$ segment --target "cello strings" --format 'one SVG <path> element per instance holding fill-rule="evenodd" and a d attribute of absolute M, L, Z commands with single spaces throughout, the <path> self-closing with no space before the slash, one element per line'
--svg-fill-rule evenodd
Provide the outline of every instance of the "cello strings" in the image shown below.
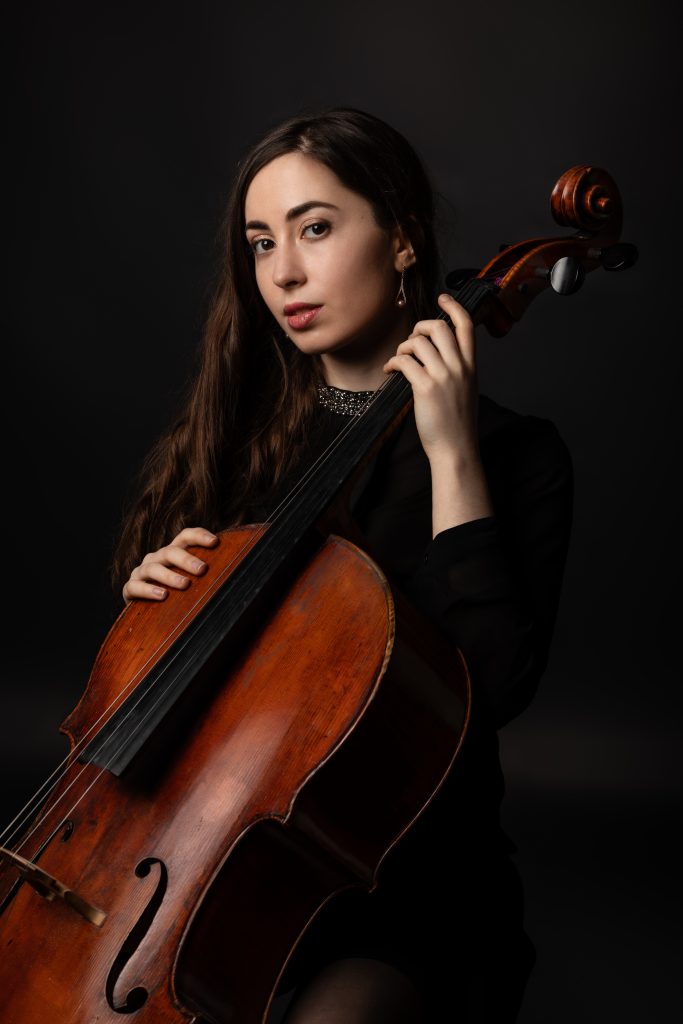
<path fill-rule="evenodd" d="M 78 741 L 71 752 L 52 773 L 39 789 L 37 793 L 6 827 L 2 836 L 6 835 L 18 818 L 24 816 L 14 830 L 14 836 L 24 826 L 29 815 L 38 809 L 38 799 L 45 801 L 61 778 L 56 778 L 43 797 L 42 794 L 54 776 L 64 767 L 61 777 L 67 774 L 69 760 L 74 758 L 106 714 L 125 699 L 125 694 L 134 684 L 137 678 L 165 644 L 171 640 L 174 633 L 170 633 L 147 658 L 146 662 L 120 691 L 110 704 Z M 295 499 L 311 474 L 333 454 L 336 448 L 345 436 L 382 396 L 394 377 L 393 373 L 373 394 L 362 408 L 341 428 L 321 455 L 317 457 L 295 484 L 289 493 L 264 521 L 265 525 L 273 525 Z M 246 542 L 242 549 L 233 556 L 231 561 L 225 565 L 207 590 L 204 599 L 210 598 L 212 593 L 220 586 L 230 568 L 256 545 L 263 535 L 263 530 L 257 537 Z M 28 842 L 47 815 L 53 811 L 57 804 L 53 804 L 43 812 L 28 835 L 23 838 L 22 846 Z M 175 633 L 181 627 L 185 618 L 194 611 L 203 598 L 200 598 L 193 607 L 188 608 L 183 617 L 175 626 Z M 188 641 L 179 645 L 163 673 L 167 673 L 172 667 L 173 661 L 182 651 Z M 137 707 L 139 700 L 134 702 L 129 711 L 115 729 L 113 734 L 125 725 L 126 720 Z M 84 766 L 56 802 L 57 803 L 65 796 L 88 766 Z M 168 687 L 160 693 L 149 714 L 154 710 L 167 691 Z M 446 314 L 442 312 L 436 317 L 450 322 Z M 155 686 L 161 684 L 163 674 Z"/>
<path fill-rule="evenodd" d="M 394 377 L 393 373 L 368 399 L 362 408 L 338 432 L 328 445 L 266 519 L 264 525 L 274 525 L 305 485 L 316 469 L 328 459 L 344 438 L 367 412 L 380 400 Z M 171 632 L 149 656 L 146 662 L 125 686 L 74 746 L 67 756 L 3 832 L 3 837 L 23 814 L 23 819 L 14 831 L 14 837 L 24 825 L 27 817 L 42 792 L 54 776 L 66 765 L 63 774 L 49 787 L 53 790 L 68 769 L 67 763 L 84 744 L 89 736 L 111 708 L 122 699 L 134 684 L 135 680 L 173 635 Z M 176 631 L 204 598 L 208 599 L 220 584 L 232 566 L 254 547 L 267 531 L 262 530 L 254 538 L 250 538 L 221 571 L 206 592 L 185 614 L 175 627 Z M 20 847 L 25 845 L 35 832 L 87 769 L 85 764 L 55 803 L 45 810 L 29 833 L 23 837 Z M 159 687 L 164 675 L 171 669 L 173 662 L 184 649 L 189 641 L 179 645 L 154 687 Z M 161 693 L 136 728 L 140 728 L 168 691 L 170 684 Z M 119 751 L 115 750 L 110 759 L 76 803 L 72 811 L 106 769 Z M 114 729 L 112 736 L 125 724 L 126 720 L 139 704 L 141 697 L 131 707 Z M 447 314 L 441 312 L 437 318 L 451 322 Z M 49 792 L 42 799 L 47 800 Z"/>
<path fill-rule="evenodd" d="M 73 758 L 105 716 L 126 694 L 149 663 L 172 637 L 171 632 L 149 656 L 144 664 L 119 692 L 110 704 L 80 739 L 62 762 L 9 824 L 0 837 L 0 842 L 18 821 L 10 842 L 25 824 L 27 818 L 39 798 L 45 800 L 49 797 L 49 793 L 67 773 L 69 760 Z M 393 379 L 393 374 L 368 399 L 364 406 L 338 432 L 329 444 L 296 482 L 292 488 L 265 520 L 264 525 L 273 526 L 295 499 L 316 469 L 327 461 L 344 438 L 379 399 Z M 250 538 L 223 568 L 207 590 L 174 627 L 176 632 L 203 599 L 208 599 L 222 582 L 232 566 L 254 547 L 267 531 L 262 530 L 254 538 Z M 84 765 L 58 799 L 38 819 L 31 830 L 24 836 L 18 849 L 22 848 L 86 770 L 88 766 Z M 181 644 L 164 670 L 165 674 L 172 666 L 173 662 L 189 641 Z M 166 694 L 168 687 L 159 694 L 140 726 Z M 114 731 L 118 731 L 140 701 L 133 704 Z M 107 768 L 103 768 L 96 778 L 80 797 L 81 800 Z M 41 794 L 63 767 L 64 769 L 45 794 Z M 116 750 L 106 765 L 116 756 Z M 162 676 L 156 686 L 161 682 Z"/>
<path fill-rule="evenodd" d="M 329 458 L 329 454 L 340 442 L 343 434 L 345 436 L 347 432 L 353 428 L 353 420 L 349 424 L 345 424 L 343 428 L 339 431 L 332 441 L 324 451 L 319 458 L 315 460 L 311 467 L 311 473 L 317 463 L 320 462 L 325 461 L 325 458 Z M 22 839 L 22 845 L 24 845 L 32 835 L 37 827 L 44 821 L 47 814 L 52 812 L 56 806 L 63 798 L 78 780 L 85 770 L 87 770 L 87 765 L 85 765 L 71 782 L 64 792 L 60 796 L 57 802 L 50 807 L 39 821 L 35 825 L 33 829 Z M 212 585 L 213 589 L 217 586 L 222 576 L 224 576 L 228 569 L 243 552 L 251 549 L 263 535 L 265 531 L 261 531 L 257 536 L 246 543 L 240 551 L 233 558 L 232 562 L 226 566 L 221 575 L 218 576 Z M 304 483 L 306 478 L 310 474 L 306 473 L 295 485 L 292 490 L 280 504 L 276 509 L 273 520 L 274 523 L 278 514 L 282 514 L 280 510 L 288 505 L 292 500 L 297 491 L 300 491 Z M 146 719 L 153 711 L 158 704 L 164 697 L 168 689 L 172 684 L 172 680 L 167 687 L 161 691 L 156 700 L 152 705 L 148 712 L 136 728 L 136 730 L 141 727 Z M 125 725 L 125 721 L 138 705 L 139 700 L 132 705 L 132 706 L 117 725 L 113 732 L 114 735 L 119 729 Z M 166 673 L 172 668 L 173 660 L 182 652 L 188 641 L 186 641 L 185 644 L 181 644 L 178 649 L 174 654 L 172 659 L 164 669 L 163 672 Z M 374 400 L 374 395 L 359 412 L 353 419 L 357 422 L 361 415 L 368 410 L 369 406 Z M 106 767 L 110 764 L 112 759 L 116 757 L 118 751 L 115 749 Z M 135 678 L 134 676 L 133 679 L 123 691 L 115 698 L 118 699 L 125 690 L 129 688 Z M 158 689 L 163 679 L 163 675 L 162 674 L 155 685 Z M 88 732 L 85 735 L 79 743 L 81 743 L 87 738 Z M 148 663 L 151 657 L 155 657 L 153 653 L 148 659 Z M 78 745 L 75 744 L 74 751 L 77 749 Z M 99 772 L 98 778 L 103 773 Z M 88 731 L 91 732 L 94 726 Z M 168 640 L 168 636 L 164 641 Z M 112 702 L 111 706 L 116 702 Z M 207 590 L 207 595 L 210 593 Z"/>

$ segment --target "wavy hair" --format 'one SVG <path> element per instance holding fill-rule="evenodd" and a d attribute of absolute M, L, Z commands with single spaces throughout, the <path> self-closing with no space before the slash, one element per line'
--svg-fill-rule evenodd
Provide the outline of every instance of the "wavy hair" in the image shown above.
<path fill-rule="evenodd" d="M 433 315 L 439 268 L 438 249 L 434 232 L 434 191 L 418 155 L 402 135 L 380 119 L 354 108 L 337 107 L 298 115 L 276 126 L 250 149 L 238 164 L 236 177 L 219 233 L 221 257 L 205 321 L 197 370 L 188 384 L 177 419 L 152 447 L 136 477 L 123 516 L 111 566 L 112 587 L 118 592 L 146 552 L 163 547 L 187 525 L 200 525 L 214 531 L 244 522 L 246 508 L 264 499 L 285 476 L 300 455 L 316 409 L 315 387 L 323 378 L 319 357 L 305 355 L 288 339 L 267 308 L 256 285 L 253 256 L 245 237 L 244 205 L 247 189 L 258 171 L 278 156 L 293 152 L 310 155 L 331 169 L 345 186 L 370 202 L 377 224 L 387 231 L 399 225 L 410 240 L 417 258 L 411 269 L 407 308 L 412 322 Z"/>

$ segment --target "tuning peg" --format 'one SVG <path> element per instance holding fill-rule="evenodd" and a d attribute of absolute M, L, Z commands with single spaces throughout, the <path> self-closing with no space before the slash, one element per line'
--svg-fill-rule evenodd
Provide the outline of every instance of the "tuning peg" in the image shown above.
<path fill-rule="evenodd" d="M 567 256 L 559 258 L 550 271 L 546 268 L 538 268 L 536 272 L 537 276 L 550 279 L 551 286 L 557 294 L 567 295 L 576 292 L 581 286 L 585 277 L 585 272 L 581 264 L 575 258 Z"/>
<path fill-rule="evenodd" d="M 600 257 L 601 263 L 605 270 L 612 271 L 619 271 L 628 269 L 635 264 L 638 258 L 638 250 L 636 246 L 630 243 L 618 243 L 601 250 Z"/>

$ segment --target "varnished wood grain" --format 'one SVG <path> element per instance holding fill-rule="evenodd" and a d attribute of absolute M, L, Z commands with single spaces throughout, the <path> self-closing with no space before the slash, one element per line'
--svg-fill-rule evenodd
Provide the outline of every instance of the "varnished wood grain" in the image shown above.
<path fill-rule="evenodd" d="M 18 849 L 27 858 L 66 816 L 74 823 L 66 843 L 57 836 L 42 854 L 40 865 L 109 914 L 103 928 L 96 929 L 59 902 L 48 903 L 23 883 L 0 919 L 0 987 L 6 1024 L 34 1024 L 50 1019 L 69 1024 L 122 1021 L 106 997 L 121 1001 L 138 986 L 149 992 L 143 1006 L 123 1019 L 159 1024 L 203 1019 L 260 1024 L 287 960 L 309 922 L 329 895 L 352 884 L 372 888 L 382 857 L 430 799 L 453 760 L 467 714 L 468 680 L 462 657 L 434 631 L 426 654 L 417 654 L 410 641 L 414 612 L 401 610 L 397 623 L 394 599 L 380 570 L 350 542 L 332 537 L 300 570 L 284 598 L 269 611 L 247 648 L 202 687 L 200 698 L 185 702 L 160 738 L 143 750 L 121 779 L 73 760 L 31 840 Z M 210 568 L 184 591 L 171 591 L 165 603 L 133 602 L 119 617 L 101 647 L 84 697 L 63 725 L 74 744 L 90 736 L 104 710 L 161 655 L 179 627 L 201 607 L 220 573 L 233 567 L 260 532 L 260 527 L 222 532 L 217 548 L 200 551 Z M 117 957 L 153 898 L 159 903 L 150 923 L 136 935 L 124 963 L 117 965 Z M 7 867 L 0 877 L 6 890 L 14 878 Z M 147 864 L 147 874 L 139 878 L 135 868 Z M 423 744 L 431 756 L 414 756 Z"/>

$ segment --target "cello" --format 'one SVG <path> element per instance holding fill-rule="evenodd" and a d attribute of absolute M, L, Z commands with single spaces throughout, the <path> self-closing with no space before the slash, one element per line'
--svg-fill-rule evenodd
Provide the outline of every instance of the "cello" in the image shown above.
<path fill-rule="evenodd" d="M 209 571 L 160 605 L 134 602 L 120 613 L 100 648 L 84 696 L 62 726 L 72 746 L 65 763 L 3 838 L 0 853 L 0 981 L 7 1024 L 27 1024 L 44 1020 L 113 1022 L 127 1016 L 145 1024 L 207 1020 L 219 1024 L 264 1022 L 286 965 L 306 929 L 326 902 L 348 887 L 374 888 L 383 859 L 427 807 L 453 767 L 467 727 L 470 700 L 468 671 L 463 655 L 405 600 L 367 553 L 349 510 L 351 492 L 370 461 L 410 409 L 412 388 L 401 374 L 392 374 L 265 523 L 222 531 L 216 548 L 202 552 Z M 635 263 L 636 248 L 620 242 L 621 204 L 614 181 L 600 169 L 576 166 L 559 179 L 550 200 L 557 223 L 578 229 L 575 234 L 508 245 L 481 270 L 456 271 L 445 280 L 471 317 L 502 338 L 542 290 L 573 294 L 589 270 L 621 270 Z"/>

